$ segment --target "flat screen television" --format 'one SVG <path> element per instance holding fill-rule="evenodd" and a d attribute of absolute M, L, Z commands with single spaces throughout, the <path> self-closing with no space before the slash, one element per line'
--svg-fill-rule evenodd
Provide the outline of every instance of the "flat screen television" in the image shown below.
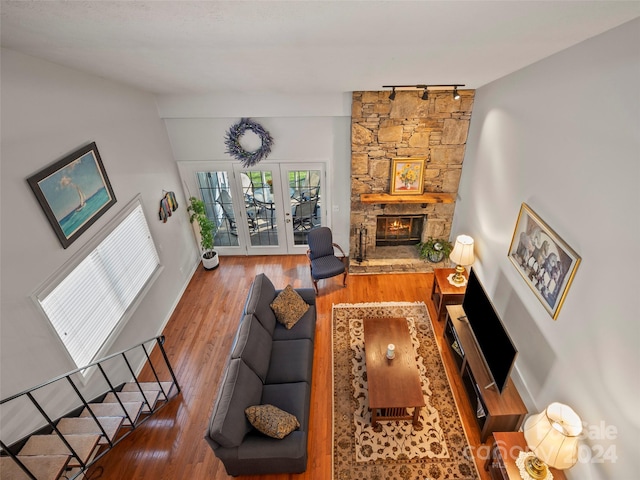
<path fill-rule="evenodd" d="M 472 268 L 471 269 L 462 306 L 468 321 L 493 382 L 501 393 L 507 385 L 511 372 L 517 356 L 517 350 L 510 338 L 483 287 Z"/>

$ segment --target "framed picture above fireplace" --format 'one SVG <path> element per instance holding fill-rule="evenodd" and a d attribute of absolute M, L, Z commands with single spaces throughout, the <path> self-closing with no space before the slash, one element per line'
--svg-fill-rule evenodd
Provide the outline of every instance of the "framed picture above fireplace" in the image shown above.
<path fill-rule="evenodd" d="M 420 195 L 423 193 L 424 181 L 423 183 L 424 168 L 426 157 L 424 158 L 396 158 L 392 159 L 392 163 L 390 177 L 390 194 L 399 195 L 412 195 L 410 194 Z"/>

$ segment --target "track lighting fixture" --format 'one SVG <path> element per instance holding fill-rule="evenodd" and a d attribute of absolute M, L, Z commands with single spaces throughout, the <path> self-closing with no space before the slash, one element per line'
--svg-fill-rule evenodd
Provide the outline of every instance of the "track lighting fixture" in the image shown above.
<path fill-rule="evenodd" d="M 409 89 L 415 88 L 423 90 L 422 94 L 421 96 L 422 100 L 428 100 L 429 95 L 428 88 L 453 88 L 453 97 L 456 101 L 460 98 L 460 94 L 456 88 L 466 86 L 463 84 L 431 85 L 419 84 L 417 85 L 394 85 L 396 86 L 386 85 L 382 88 L 391 88 L 392 90 L 388 98 L 393 101 L 396 96 L 396 88 Z"/>

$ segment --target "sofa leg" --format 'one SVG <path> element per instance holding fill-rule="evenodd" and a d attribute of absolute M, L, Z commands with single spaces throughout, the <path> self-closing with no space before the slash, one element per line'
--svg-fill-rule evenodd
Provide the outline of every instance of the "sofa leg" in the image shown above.
<path fill-rule="evenodd" d="M 319 294 L 318 289 L 317 280 L 314 279 L 313 282 L 313 284 L 315 291 L 316 296 L 320 295 Z"/>

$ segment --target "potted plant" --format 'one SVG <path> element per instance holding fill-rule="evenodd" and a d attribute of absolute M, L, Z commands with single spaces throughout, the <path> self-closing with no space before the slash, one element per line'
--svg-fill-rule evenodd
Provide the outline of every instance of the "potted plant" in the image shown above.
<path fill-rule="evenodd" d="M 449 241 L 442 239 L 436 239 L 429 237 L 427 241 L 419 243 L 416 247 L 418 248 L 421 259 L 428 259 L 430 262 L 437 263 L 448 257 L 454 247 Z"/>
<path fill-rule="evenodd" d="M 219 263 L 217 252 L 214 251 L 214 237 L 217 227 L 214 221 L 207 216 L 204 201 L 191 196 L 187 210 L 191 214 L 189 219 L 191 223 L 197 222 L 200 233 L 200 243 L 202 251 L 202 257 L 203 267 L 208 270 L 214 269 L 218 267 Z"/>

